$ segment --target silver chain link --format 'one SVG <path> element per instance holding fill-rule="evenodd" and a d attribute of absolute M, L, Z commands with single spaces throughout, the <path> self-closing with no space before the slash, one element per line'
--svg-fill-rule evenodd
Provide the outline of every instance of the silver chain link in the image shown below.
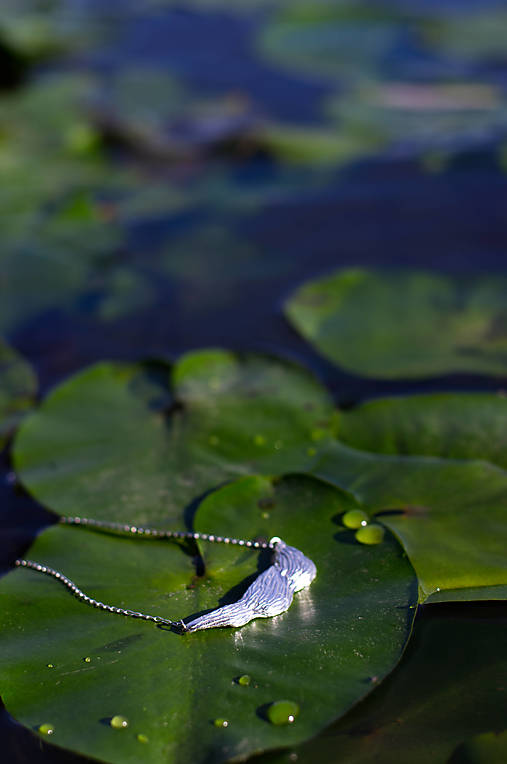
<path fill-rule="evenodd" d="M 48 566 L 28 560 L 22 559 L 17 559 L 14 564 L 18 567 L 26 567 L 42 573 L 52 577 L 64 584 L 77 599 L 96 608 L 106 611 L 122 615 L 154 622 L 158 624 L 170 625 L 171 626 L 180 624 L 180 622 L 175 622 L 161 617 L 108 605 L 88 596 L 70 579 L 60 572 Z"/>
<path fill-rule="evenodd" d="M 252 541 L 195 532 L 162 530 L 131 525 L 97 520 L 75 516 L 71 517 L 64 516 L 58 521 L 62 524 L 86 527 L 93 529 L 145 538 L 158 539 L 164 538 L 187 539 L 242 546 L 247 548 L 260 549 L 273 549 L 279 539 L 275 537 L 269 542 Z M 174 621 L 161 617 L 108 605 L 88 596 L 70 579 L 62 573 L 49 566 L 36 562 L 24 559 L 17 559 L 15 563 L 16 567 L 28 568 L 52 577 L 66 586 L 77 599 L 98 609 L 117 614 L 153 622 L 162 625 L 174 626 L 184 629 L 184 624 L 182 620 Z"/>
<path fill-rule="evenodd" d="M 238 539 L 229 537 L 223 537 L 218 535 L 187 531 L 175 531 L 146 528 L 134 525 L 110 522 L 75 516 L 62 516 L 59 521 L 62 524 L 83 526 L 94 529 L 110 531 L 121 534 L 126 534 L 150 538 L 167 538 L 200 540 L 215 543 L 220 543 L 243 546 L 248 548 L 263 549 L 274 549 L 274 543 Z"/>

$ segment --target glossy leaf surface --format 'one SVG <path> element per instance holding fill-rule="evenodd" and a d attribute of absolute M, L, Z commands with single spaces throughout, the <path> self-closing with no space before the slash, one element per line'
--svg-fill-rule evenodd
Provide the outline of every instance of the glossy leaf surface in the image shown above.
<path fill-rule="evenodd" d="M 286 314 L 291 322 L 324 356 L 353 373 L 380 378 L 427 377 L 455 372 L 500 375 L 507 374 L 507 279 L 503 276 L 488 277 L 484 276 L 451 278 L 437 273 L 410 271 L 377 272 L 372 270 L 346 269 L 305 284 L 286 302 Z"/>
<path fill-rule="evenodd" d="M 27 410 L 31 407 L 37 388 L 37 380 L 34 372 L 30 365 L 12 348 L 0 339 L 0 449 L 3 447 L 8 437 Z"/>
<path fill-rule="evenodd" d="M 197 512 L 197 528 L 251 539 L 274 529 L 289 543 L 301 547 L 316 563 L 319 575 L 310 588 L 296 595 L 290 610 L 276 618 L 258 620 L 240 629 L 212 630 L 183 635 L 147 623 L 98 611 L 76 600 L 61 585 L 36 572 L 20 568 L 2 579 L 2 693 L 8 711 L 33 730 L 46 723 L 54 725 L 53 743 L 110 762 L 216 761 L 303 741 L 342 714 L 394 666 L 409 635 L 416 589 L 413 571 L 397 542 L 390 536 L 377 548 L 350 543 L 350 532 L 337 526 L 337 517 L 354 504 L 344 493 L 311 478 L 293 477 L 273 483 L 265 478 L 249 477 L 227 486 L 205 500 Z M 235 599 L 266 557 L 244 548 L 207 544 L 204 550 L 205 575 L 196 577 L 192 560 L 173 542 L 125 539 L 60 525 L 44 532 L 29 551 L 29 557 L 62 570 L 88 594 L 108 603 L 176 620 L 218 605 L 224 596 Z M 284 698 L 298 702 L 301 711 L 294 725 L 278 728 L 265 719 L 266 704 Z M 127 718 L 128 727 L 113 730 L 109 721 L 117 715 Z M 217 728 L 213 723 L 216 718 L 226 718 L 229 726 Z M 251 683 L 243 687 L 236 679 L 248 673 Z M 136 739 L 139 734 L 148 736 L 147 744 Z"/>
<path fill-rule="evenodd" d="M 507 469 L 507 398 L 503 393 L 495 394 L 482 393 L 450 394 L 417 395 L 374 400 L 363 404 L 349 411 L 341 412 L 338 417 L 337 432 L 340 441 L 362 450 L 386 454 L 435 456 L 456 459 L 482 459 Z"/>
<path fill-rule="evenodd" d="M 415 764 L 500 764 L 505 758 L 494 758 L 505 751 L 505 732 L 498 734 L 505 723 L 506 684 L 501 680 L 507 668 L 504 645 L 507 634 L 506 619 L 497 609 L 488 616 L 488 611 L 482 606 L 474 611 L 448 611 L 427 613 L 417 622 L 409 645 L 399 665 L 390 677 L 361 704 L 315 739 L 283 753 L 266 755 L 260 758 L 259 764 L 290 764 L 296 752 L 300 764 L 335 764 L 338 760 L 351 764 L 391 764 L 395 761 L 409 761 Z M 478 736 L 464 743 L 470 736 Z"/>
<path fill-rule="evenodd" d="M 21 429 L 15 444 L 14 462 L 23 483 L 40 502 L 58 513 L 182 528 L 184 509 L 189 503 L 230 477 L 257 472 L 274 474 L 308 469 L 315 460 L 316 445 L 330 437 L 326 428 L 332 409 L 329 397 L 312 376 L 296 366 L 258 356 L 237 357 L 228 352 L 211 350 L 187 354 L 172 370 L 166 364 L 130 365 L 102 363 L 85 370 L 58 387 Z"/>
<path fill-rule="evenodd" d="M 422 602 L 432 595 L 439 600 L 505 598 L 507 591 L 507 563 L 505 552 L 507 541 L 506 507 L 507 503 L 507 472 L 483 461 L 462 461 L 424 457 L 403 457 L 379 455 L 353 450 L 337 442 L 325 448 L 325 453 L 314 470 L 315 474 L 352 493 L 368 512 L 379 515 L 379 519 L 398 536 L 417 572 Z"/>

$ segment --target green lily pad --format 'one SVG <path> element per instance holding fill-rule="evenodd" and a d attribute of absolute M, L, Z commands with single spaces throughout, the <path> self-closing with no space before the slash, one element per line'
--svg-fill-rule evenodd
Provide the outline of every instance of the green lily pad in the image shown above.
<path fill-rule="evenodd" d="M 323 168 L 336 167 L 375 154 L 384 144 L 384 138 L 381 134 L 377 134 L 374 128 L 370 130 L 341 129 L 337 127 L 312 128 L 282 124 L 271 123 L 261 130 L 258 137 L 259 143 L 275 156 L 279 160 L 298 165 L 306 165 Z"/>
<path fill-rule="evenodd" d="M 336 442 L 325 446 L 313 473 L 350 492 L 366 511 L 377 516 L 401 541 L 417 573 L 422 602 L 430 597 L 436 601 L 475 599 L 504 599 L 507 594 L 507 560 L 505 554 L 507 543 L 507 472 L 484 461 L 463 461 L 425 457 L 407 457 L 380 455 L 354 450 Z"/>
<path fill-rule="evenodd" d="M 454 393 L 419 395 L 381 399 L 368 402 L 348 411 L 340 412 L 338 416 L 337 433 L 340 441 L 360 450 L 386 454 L 435 456 L 456 459 L 484 459 L 507 470 L 507 398 L 502 391 L 498 394 L 480 393 L 459 394 Z"/>
<path fill-rule="evenodd" d="M 97 36 L 104 33 L 104 26 L 97 23 L 90 14 L 76 4 L 70 8 L 63 0 L 58 0 L 47 3 L 36 0 L 3 0 L 0 12 L 0 27 L 3 38 L 18 52 L 31 60 L 41 59 L 66 51 L 76 52 L 97 43 Z"/>
<path fill-rule="evenodd" d="M 505 732 L 496 735 L 489 730 L 501 730 L 505 722 L 505 683 L 501 680 L 507 669 L 505 648 L 506 624 L 503 618 L 489 618 L 482 609 L 480 613 L 433 613 L 431 618 L 423 618 L 417 622 L 409 644 L 398 667 L 366 700 L 319 736 L 301 746 L 293 747 L 282 753 L 267 754 L 259 758 L 259 764 L 289 764 L 297 759 L 298 764 L 334 764 L 338 761 L 350 764 L 392 764 L 396 762 L 410 762 L 414 764 L 498 764 L 505 762 Z M 466 743 L 461 742 L 472 735 L 478 735 Z M 503 758 L 494 758 L 503 750 Z"/>
<path fill-rule="evenodd" d="M 296 71 L 316 77 L 334 80 L 343 78 L 354 79 L 374 76 L 388 55 L 394 50 L 400 35 L 402 16 L 394 10 L 352 0 L 308 2 L 304 0 L 281 8 L 263 30 L 259 40 L 259 52 L 271 61 L 291 71 Z"/>
<path fill-rule="evenodd" d="M 0 450 L 4 446 L 8 437 L 28 410 L 32 406 L 37 389 L 37 378 L 30 364 L 16 351 L 0 339 Z"/>
<path fill-rule="evenodd" d="M 345 269 L 304 284 L 286 303 L 285 309 L 288 320 L 325 356 L 353 373 L 381 378 L 424 377 L 460 372 L 496 375 L 505 375 L 507 371 L 507 279 L 503 276 L 452 277 L 437 273 L 410 271 L 379 272 L 363 269 Z"/>
<path fill-rule="evenodd" d="M 427 45 L 448 56 L 462 57 L 466 60 L 479 61 L 489 61 L 496 63 L 504 57 L 507 40 L 507 12 L 501 4 L 493 3 L 486 3 L 476 7 L 472 5 L 469 11 L 462 9 L 455 12 L 445 13 L 433 18 L 429 18 L 422 23 L 421 30 L 424 39 Z"/>
<path fill-rule="evenodd" d="M 254 473 L 280 474 L 289 471 L 306 471 L 314 463 L 318 446 L 332 437 L 327 425 L 332 413 L 331 401 L 326 392 L 308 372 L 287 363 L 254 355 L 239 357 L 222 350 L 194 352 L 182 357 L 172 370 L 166 365 L 101 363 L 81 372 L 59 386 L 21 427 L 14 448 L 14 464 L 25 487 L 43 504 L 57 513 L 82 515 L 109 520 L 128 519 L 139 524 L 150 523 L 181 527 L 185 507 L 205 492 L 234 477 Z"/>
<path fill-rule="evenodd" d="M 309 590 L 298 593 L 289 611 L 276 618 L 258 620 L 238 630 L 222 629 L 183 635 L 145 623 L 99 611 L 79 602 L 55 581 L 28 569 L 17 569 L 2 580 L 1 646 L 3 658 L 0 676 L 3 698 L 9 712 L 31 730 L 50 723 L 53 743 L 108 762 L 220 761 L 307 740 L 371 690 L 395 666 L 410 632 L 416 583 L 410 564 L 392 536 L 377 548 L 348 543 L 350 532 L 337 526 L 335 517 L 355 504 L 339 490 L 308 477 L 292 477 L 274 483 L 266 478 L 250 477 L 229 485 L 206 499 L 197 512 L 197 528 L 251 538 L 263 533 L 267 524 L 258 503 L 270 504 L 271 526 L 290 543 L 298 545 L 318 564 L 318 576 Z M 222 597 L 256 571 L 258 554 L 241 547 L 205 545 L 206 575 L 196 577 L 192 560 L 176 543 L 126 539 L 59 525 L 44 532 L 27 554 L 64 572 L 85 591 L 103 602 L 176 620 L 217 605 Z M 285 698 L 298 703 L 301 711 L 293 725 L 281 727 L 270 724 L 265 715 L 266 704 Z M 245 687 L 235 680 L 247 673 L 252 681 Z M 227 720 L 227 726 L 213 724 L 216 719 Z"/>
<path fill-rule="evenodd" d="M 493 84 L 465 81 L 427 84 L 416 82 L 385 82 L 379 81 L 360 85 L 344 95 L 340 93 L 329 98 L 325 107 L 326 114 L 336 125 L 336 130 L 354 136 L 375 138 L 376 145 L 395 148 L 409 154 L 422 153 L 423 168 L 436 171 L 440 168 L 436 160 L 440 157 L 441 165 L 454 153 L 462 152 L 464 147 L 478 145 L 484 146 L 488 140 L 494 142 L 507 126 L 507 107 L 502 92 Z"/>
<path fill-rule="evenodd" d="M 490 732 L 480 734 L 457 747 L 453 754 L 449 760 L 449 764 L 503 764 L 507 759 L 507 730 L 500 733 Z"/>

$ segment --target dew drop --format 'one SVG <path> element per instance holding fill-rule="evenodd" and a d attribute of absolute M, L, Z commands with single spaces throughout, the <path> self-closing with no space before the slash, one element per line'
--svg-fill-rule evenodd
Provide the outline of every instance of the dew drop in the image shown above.
<path fill-rule="evenodd" d="M 128 727 L 128 720 L 124 717 L 120 715 L 116 715 L 111 718 L 110 722 L 110 726 L 116 729 L 120 729 Z"/>
<path fill-rule="evenodd" d="M 137 736 L 137 740 L 142 743 L 146 743 L 150 740 L 149 739 L 146 734 L 140 733 Z"/>
<path fill-rule="evenodd" d="M 278 726 L 283 725 L 292 724 L 299 712 L 299 706 L 296 702 L 289 700 L 280 700 L 272 703 L 267 710 L 267 717 L 271 723 Z"/>
<path fill-rule="evenodd" d="M 54 664 L 50 663 L 48 663 L 47 666 L 47 668 L 54 668 Z"/>
<path fill-rule="evenodd" d="M 384 528 L 380 525 L 376 524 L 372 524 L 360 528 L 356 531 L 355 536 L 356 540 L 364 544 L 373 545 L 381 543 L 383 541 L 385 532 Z"/>
<path fill-rule="evenodd" d="M 91 657 L 87 656 L 83 659 L 85 661 L 83 662 L 90 663 L 91 661 Z"/>
<path fill-rule="evenodd" d="M 269 519 L 270 517 L 270 516 L 269 512 L 263 511 L 261 514 L 261 518 L 264 519 Z"/>
<path fill-rule="evenodd" d="M 347 512 L 343 515 L 342 520 L 342 524 L 346 527 L 350 529 L 358 529 L 365 526 L 369 523 L 370 519 L 367 513 L 362 510 L 358 509 L 354 509 Z"/>
<path fill-rule="evenodd" d="M 249 686 L 251 682 L 251 678 L 250 676 L 245 674 L 246 675 L 242 675 L 237 679 L 237 683 L 242 686 Z"/>
<path fill-rule="evenodd" d="M 55 730 L 54 725 L 49 723 L 45 723 L 41 725 L 40 725 L 38 729 L 40 733 L 48 736 L 53 734 Z"/>
<path fill-rule="evenodd" d="M 215 727 L 220 728 L 225 728 L 229 726 L 229 722 L 227 719 L 221 718 L 216 718 L 213 723 Z"/>
<path fill-rule="evenodd" d="M 255 445 L 258 446 L 262 446 L 265 444 L 266 440 L 264 436 L 260 434 L 256 434 L 253 439 Z"/>

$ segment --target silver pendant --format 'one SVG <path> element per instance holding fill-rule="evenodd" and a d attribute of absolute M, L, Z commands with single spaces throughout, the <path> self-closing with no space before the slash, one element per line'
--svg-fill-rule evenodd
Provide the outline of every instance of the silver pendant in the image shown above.
<path fill-rule="evenodd" d="M 188 623 L 181 622 L 182 631 L 187 632 L 220 627 L 240 627 L 257 618 L 275 616 L 287 611 L 293 600 L 294 593 L 309 586 L 315 578 L 317 571 L 315 564 L 299 550 L 286 544 L 279 537 L 275 537 L 268 542 L 270 547 L 274 548 L 272 565 L 257 577 L 237 602 L 219 608 L 196 618 Z"/>

